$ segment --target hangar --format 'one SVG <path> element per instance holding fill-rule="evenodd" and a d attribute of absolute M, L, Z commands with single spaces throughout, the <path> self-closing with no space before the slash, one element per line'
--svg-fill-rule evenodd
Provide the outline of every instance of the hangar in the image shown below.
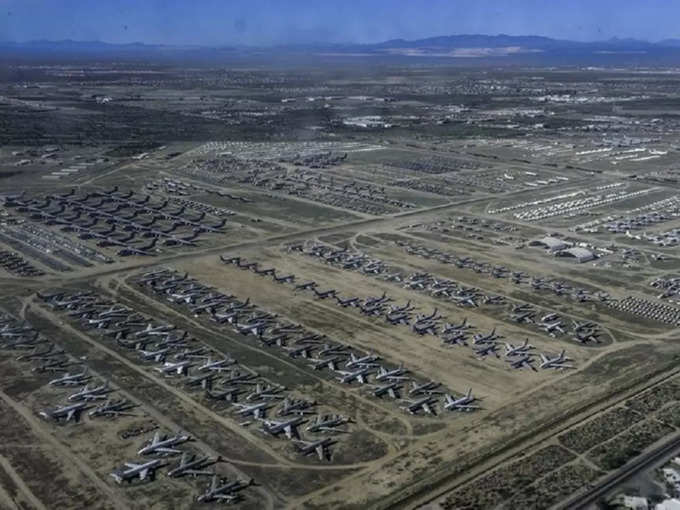
<path fill-rule="evenodd" d="M 568 248 L 572 245 L 557 237 L 547 236 L 539 240 L 535 240 L 530 242 L 530 246 L 540 246 L 545 248 L 549 251 L 554 253 Z"/>
<path fill-rule="evenodd" d="M 582 247 L 572 247 L 565 249 L 561 250 L 555 253 L 556 256 L 563 257 L 572 257 L 576 259 L 578 263 L 582 263 L 590 261 L 596 259 L 597 257 L 594 253 L 587 249 Z"/>

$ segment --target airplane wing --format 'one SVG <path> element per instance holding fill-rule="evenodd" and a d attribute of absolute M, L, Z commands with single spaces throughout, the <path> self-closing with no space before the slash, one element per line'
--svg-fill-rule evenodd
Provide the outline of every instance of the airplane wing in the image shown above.
<path fill-rule="evenodd" d="M 389 388 L 391 389 L 388 389 L 388 394 L 391 398 L 396 399 L 397 397 L 395 392 L 393 388 Z"/>
<path fill-rule="evenodd" d="M 357 376 L 357 380 L 362 384 L 365 384 L 366 382 L 365 378 L 364 378 L 363 374 L 361 374 Z"/>
<path fill-rule="evenodd" d="M 430 414 L 434 414 L 434 412 L 430 405 L 428 403 L 424 403 L 422 406 L 423 410 L 427 413 Z"/>
<path fill-rule="evenodd" d="M 124 462 L 124 466 L 130 469 L 134 469 L 140 467 L 140 464 L 138 464 L 126 462 L 125 464 Z"/>
<path fill-rule="evenodd" d="M 284 430 L 288 439 L 292 440 L 293 439 L 294 429 L 290 425 L 286 425 L 288 426 L 284 427 Z"/>
<path fill-rule="evenodd" d="M 140 480 L 144 480 L 147 476 L 149 472 L 149 469 L 147 468 L 143 468 L 139 473 Z"/>
<path fill-rule="evenodd" d="M 319 458 L 319 460 L 324 460 L 324 449 L 323 445 L 320 445 L 315 448 L 316 452 Z"/>
<path fill-rule="evenodd" d="M 254 410 L 254 414 L 255 418 L 259 418 L 262 417 L 263 412 L 262 409 L 263 408 L 258 408 Z"/>

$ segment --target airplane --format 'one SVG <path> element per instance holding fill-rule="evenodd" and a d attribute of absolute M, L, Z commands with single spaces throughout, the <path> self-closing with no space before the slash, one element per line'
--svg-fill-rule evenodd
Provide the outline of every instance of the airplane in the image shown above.
<path fill-rule="evenodd" d="M 345 299 L 343 299 L 336 294 L 334 296 L 338 304 L 344 308 L 350 306 L 354 307 L 358 305 L 359 301 L 359 297 L 353 297 Z"/>
<path fill-rule="evenodd" d="M 161 325 L 154 327 L 150 322 L 145 329 L 135 333 L 134 337 L 143 336 L 166 336 L 169 332 L 174 330 L 176 326 L 170 325 Z"/>
<path fill-rule="evenodd" d="M 360 358 L 357 358 L 354 353 L 350 353 L 350 361 L 346 362 L 345 367 L 350 368 L 357 366 L 375 366 L 375 362 L 381 359 L 380 356 L 373 354 L 368 354 Z"/>
<path fill-rule="evenodd" d="M 565 333 L 564 329 L 562 328 L 563 324 L 561 320 L 558 320 L 552 323 L 548 323 L 541 325 L 542 330 L 543 329 L 552 336 L 555 336 L 555 332 Z"/>
<path fill-rule="evenodd" d="M 451 323 L 446 323 L 442 328 L 441 334 L 445 334 L 453 332 L 463 331 L 464 330 L 470 329 L 474 326 L 467 324 L 467 318 L 465 317 L 459 324 Z"/>
<path fill-rule="evenodd" d="M 331 356 L 333 357 L 323 359 L 317 358 L 310 358 L 311 363 L 309 366 L 315 370 L 319 370 L 326 367 L 334 371 L 338 370 L 337 369 L 337 363 L 341 360 L 339 356 Z"/>
<path fill-rule="evenodd" d="M 127 463 L 124 464 L 125 468 L 120 470 L 115 471 L 110 474 L 119 485 L 124 481 L 131 481 L 138 476 L 142 481 L 146 479 L 149 474 L 153 474 L 155 470 L 161 466 L 161 459 L 155 459 L 143 464 Z"/>
<path fill-rule="evenodd" d="M 21 355 L 16 358 L 18 361 L 39 360 L 45 360 L 57 356 L 64 354 L 65 351 L 62 349 L 55 349 L 55 344 L 49 344 L 48 348 L 43 350 L 39 350 L 37 345 L 31 353 Z"/>
<path fill-rule="evenodd" d="M 175 363 L 165 362 L 162 367 L 154 367 L 155 370 L 163 374 L 167 374 L 175 371 L 178 375 L 187 374 L 188 368 L 192 365 L 190 361 L 186 360 L 178 362 Z"/>
<path fill-rule="evenodd" d="M 257 382 L 255 391 L 249 394 L 246 398 L 247 401 L 259 400 L 264 399 L 279 399 L 283 398 L 279 393 L 285 388 L 278 386 L 274 386 L 272 387 L 268 385 L 264 386 Z"/>
<path fill-rule="evenodd" d="M 409 395 L 414 395 L 425 394 L 429 395 L 436 394 L 441 394 L 442 392 L 435 389 L 441 386 L 441 383 L 432 381 L 426 382 L 427 383 L 417 384 L 414 380 L 411 383 L 411 388 L 409 391 Z"/>
<path fill-rule="evenodd" d="M 494 327 L 491 332 L 485 335 L 480 333 L 473 336 L 473 343 L 476 344 L 488 343 L 494 340 L 501 338 L 500 335 L 496 335 L 496 328 Z"/>
<path fill-rule="evenodd" d="M 344 430 L 336 428 L 346 424 L 351 423 L 351 418 L 338 415 L 333 415 L 327 416 L 317 415 L 316 420 L 305 428 L 306 431 L 313 433 L 321 431 L 332 432 L 345 432 Z"/>
<path fill-rule="evenodd" d="M 420 399 L 414 401 L 408 400 L 403 400 L 407 405 L 401 407 L 406 410 L 411 414 L 417 414 L 421 410 L 428 414 L 435 414 L 431 404 L 436 403 L 436 398 L 430 395 L 428 395 Z"/>
<path fill-rule="evenodd" d="M 214 391 L 206 388 L 206 397 L 216 400 L 226 400 L 231 402 L 235 401 L 236 397 L 242 390 L 236 387 L 232 387 L 219 391 Z"/>
<path fill-rule="evenodd" d="M 310 408 L 316 405 L 316 401 L 309 401 L 301 399 L 298 400 L 286 398 L 283 401 L 282 406 L 277 412 L 277 416 L 286 416 L 292 414 L 311 414 L 314 412 Z"/>
<path fill-rule="evenodd" d="M 449 297 L 458 304 L 462 306 L 466 306 L 477 307 L 479 306 L 475 299 L 475 296 L 467 294 L 459 295 L 460 294 L 455 294 Z"/>
<path fill-rule="evenodd" d="M 284 276 L 278 277 L 274 272 L 272 275 L 275 282 L 280 283 L 293 283 L 295 279 L 295 275 L 292 274 Z"/>
<path fill-rule="evenodd" d="M 271 404 L 268 402 L 262 402 L 260 403 L 252 404 L 250 405 L 234 403 L 235 406 L 238 407 L 238 411 L 235 413 L 241 416 L 246 416 L 251 415 L 258 419 L 263 417 L 266 410 L 270 408 Z"/>
<path fill-rule="evenodd" d="M 247 487 L 253 483 L 252 479 L 247 482 L 243 482 L 239 480 L 232 482 L 228 482 L 221 485 L 217 485 L 221 483 L 217 474 L 214 473 L 210 487 L 202 494 L 198 496 L 197 501 L 201 502 L 224 501 L 230 503 L 237 501 L 240 497 L 234 493 Z"/>
<path fill-rule="evenodd" d="M 402 363 L 399 367 L 389 371 L 382 367 L 379 368 L 379 373 L 375 375 L 374 379 L 377 381 L 388 380 L 390 381 L 395 380 L 408 380 L 411 378 L 403 376 L 410 371 L 404 368 Z"/>
<path fill-rule="evenodd" d="M 355 371 L 336 371 L 341 375 L 337 379 L 342 383 L 350 383 L 355 380 L 362 384 L 366 384 L 366 380 L 365 376 L 372 371 L 372 367 L 366 366 Z"/>
<path fill-rule="evenodd" d="M 519 313 L 515 313 L 511 316 L 511 320 L 518 323 L 525 323 L 523 322 L 533 323 L 533 319 L 535 315 L 535 312 L 531 310 L 527 310 Z"/>
<path fill-rule="evenodd" d="M 533 364 L 534 358 L 529 354 L 525 354 L 520 357 L 507 360 L 512 368 L 518 369 L 522 369 L 526 367 L 530 368 L 534 371 L 537 371 Z"/>
<path fill-rule="evenodd" d="M 558 356 L 551 358 L 543 354 L 540 355 L 541 361 L 539 368 L 544 369 L 571 369 L 576 368 L 572 365 L 564 364 L 567 362 L 572 360 L 565 355 L 565 350 L 562 350 Z"/>
<path fill-rule="evenodd" d="M 91 417 L 105 416 L 114 417 L 125 415 L 128 416 L 136 416 L 135 414 L 126 412 L 129 409 L 136 406 L 125 399 L 117 401 L 108 400 L 91 411 L 87 414 Z"/>
<path fill-rule="evenodd" d="M 261 429 L 261 430 L 271 435 L 276 436 L 282 432 L 284 432 L 289 440 L 295 438 L 299 438 L 299 434 L 297 430 L 298 426 L 306 421 L 301 416 L 297 416 L 286 421 L 264 420 Z"/>
<path fill-rule="evenodd" d="M 87 385 L 77 392 L 71 395 L 66 399 L 69 401 L 78 401 L 85 400 L 85 401 L 101 399 L 105 398 L 105 395 L 113 391 L 109 386 L 108 381 L 99 386 L 90 389 Z"/>
<path fill-rule="evenodd" d="M 375 397 L 381 397 L 385 394 L 388 394 L 391 398 L 396 399 L 398 398 L 397 391 L 402 388 L 402 384 L 397 381 L 384 385 L 373 386 L 373 390 L 372 392 Z"/>
<path fill-rule="evenodd" d="M 445 399 L 444 408 L 448 410 L 471 411 L 480 408 L 477 406 L 469 405 L 477 399 L 472 395 L 471 387 L 466 394 L 462 398 L 454 399 L 450 394 L 445 394 Z"/>
<path fill-rule="evenodd" d="M 510 343 L 505 343 L 505 356 L 509 357 L 526 354 L 527 351 L 533 349 L 533 345 L 530 345 L 528 338 L 521 344 L 517 346 Z"/>
<path fill-rule="evenodd" d="M 140 356 L 143 360 L 152 360 L 156 362 L 163 362 L 170 350 L 169 346 L 155 351 L 149 351 L 142 349 L 139 350 Z"/>
<path fill-rule="evenodd" d="M 63 376 L 53 380 L 48 383 L 49 386 L 76 386 L 84 384 L 91 378 L 88 374 L 88 370 L 86 366 L 80 373 L 72 374 L 68 373 Z"/>
<path fill-rule="evenodd" d="M 59 407 L 55 409 L 41 411 L 39 414 L 45 418 L 57 421 L 63 417 L 67 422 L 73 419 L 77 419 L 80 412 L 87 408 L 87 403 L 82 402 L 81 402 L 67 406 Z"/>
<path fill-rule="evenodd" d="M 228 358 L 219 359 L 214 361 L 209 357 L 204 364 L 197 368 L 199 371 L 203 371 L 207 370 L 212 371 L 218 371 L 230 370 L 229 366 L 236 364 L 236 360 Z"/>
<path fill-rule="evenodd" d="M 182 451 L 171 447 L 184 443 L 191 440 L 190 435 L 184 435 L 179 433 L 174 436 L 161 439 L 161 434 L 157 431 L 150 442 L 144 446 L 138 451 L 138 455 L 142 455 L 157 454 L 166 455 L 182 453 Z"/>
<path fill-rule="evenodd" d="M 479 358 L 483 358 L 488 355 L 492 354 L 499 358 L 497 351 L 498 347 L 496 343 L 488 343 L 479 348 L 473 349 L 475 353 Z"/>
<path fill-rule="evenodd" d="M 167 472 L 167 477 L 176 478 L 188 475 L 193 477 L 202 476 L 212 476 L 216 474 L 212 471 L 206 471 L 200 469 L 219 462 L 220 462 L 221 458 L 211 459 L 207 456 L 197 458 L 196 455 L 191 455 L 187 452 L 184 452 L 177 466 Z"/>
<path fill-rule="evenodd" d="M 218 376 L 214 373 L 210 372 L 202 375 L 190 377 L 186 383 L 187 386 L 202 386 L 200 387 L 207 390 L 212 387 L 212 381 Z"/>
<path fill-rule="evenodd" d="M 330 438 L 324 438 L 317 441 L 295 441 L 294 443 L 299 452 L 306 456 L 313 453 L 317 454 L 320 460 L 324 460 L 324 457 L 329 458 L 330 456 L 327 450 L 327 447 L 337 442 Z"/>

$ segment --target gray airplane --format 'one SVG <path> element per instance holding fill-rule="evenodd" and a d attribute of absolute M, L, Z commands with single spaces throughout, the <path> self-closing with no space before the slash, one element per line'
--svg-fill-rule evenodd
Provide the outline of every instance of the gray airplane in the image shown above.
<path fill-rule="evenodd" d="M 187 452 L 184 452 L 177 466 L 167 472 L 167 476 L 173 478 L 178 478 L 184 476 L 190 476 L 194 477 L 201 476 L 213 476 L 216 474 L 212 471 L 201 469 L 221 461 L 220 457 L 213 459 L 207 456 L 199 457 L 197 459 L 196 455 L 191 455 Z"/>
<path fill-rule="evenodd" d="M 233 503 L 239 499 L 239 497 L 236 493 L 252 484 L 253 480 L 252 479 L 247 482 L 237 480 L 233 482 L 227 482 L 220 485 L 221 481 L 217 474 L 213 475 L 211 484 L 204 493 L 198 496 L 197 501 L 202 502 L 206 502 L 221 501 L 229 503 Z"/>
<path fill-rule="evenodd" d="M 87 408 L 87 403 L 82 402 L 81 402 L 67 406 L 59 407 L 55 409 L 41 411 L 39 414 L 46 419 L 52 419 L 57 421 L 63 418 L 68 422 L 68 421 L 77 419 L 80 413 Z"/>
<path fill-rule="evenodd" d="M 255 404 L 250 405 L 234 403 L 234 404 L 239 410 L 235 413 L 241 416 L 246 416 L 251 415 L 258 419 L 263 417 L 266 410 L 270 408 L 271 404 L 267 402 L 262 402 Z"/>
<path fill-rule="evenodd" d="M 48 385 L 53 386 L 78 386 L 84 384 L 91 378 L 88 374 L 87 366 L 80 373 L 72 374 L 68 373 L 65 375 L 53 380 L 48 383 Z"/>
<path fill-rule="evenodd" d="M 285 433 L 287 438 L 291 440 L 295 438 L 299 439 L 299 434 L 296 428 L 305 421 L 300 415 L 293 418 L 285 421 L 263 420 L 261 430 L 271 435 L 276 436 L 283 432 Z"/>
<path fill-rule="evenodd" d="M 475 406 L 471 405 L 477 399 L 473 396 L 470 388 L 466 394 L 462 398 L 455 399 L 450 395 L 446 393 L 445 398 L 444 408 L 448 410 L 467 411 L 471 411 L 479 408 L 479 406 Z"/>
<path fill-rule="evenodd" d="M 380 356 L 373 354 L 368 354 L 358 359 L 354 353 L 350 353 L 350 359 L 345 365 L 346 368 L 351 368 L 359 366 L 363 367 L 368 366 L 375 366 L 376 364 L 375 362 L 381 360 Z"/>
<path fill-rule="evenodd" d="M 372 367 L 368 366 L 364 367 L 354 371 L 344 371 L 340 370 L 336 372 L 341 375 L 337 379 L 342 383 L 350 383 L 355 380 L 364 385 L 367 381 L 365 376 L 372 372 Z"/>
<path fill-rule="evenodd" d="M 403 401 L 407 404 L 401 407 L 411 414 L 417 414 L 421 410 L 428 414 L 435 414 L 434 410 L 430 405 L 436 403 L 436 398 L 430 395 L 428 395 L 420 399 L 414 401 L 408 400 Z"/>
<path fill-rule="evenodd" d="M 442 392 L 436 389 L 441 386 L 441 383 L 433 381 L 425 382 L 427 383 L 418 384 L 413 380 L 411 384 L 411 388 L 409 391 L 409 395 L 419 395 L 423 394 L 428 395 L 437 394 L 441 394 Z"/>
<path fill-rule="evenodd" d="M 539 368 L 544 369 L 554 369 L 558 370 L 567 369 L 571 369 L 576 368 L 572 365 L 567 364 L 567 362 L 572 360 L 565 355 L 565 350 L 562 350 L 558 356 L 551 358 L 543 354 L 540 355 L 541 361 Z"/>
<path fill-rule="evenodd" d="M 387 370 L 383 367 L 379 367 L 379 372 L 374 377 L 376 381 L 381 381 L 386 380 L 390 381 L 403 380 L 410 380 L 411 378 L 404 375 L 410 371 L 404 368 L 402 363 L 399 367 L 392 370 Z"/>
<path fill-rule="evenodd" d="M 125 481 L 131 482 L 135 478 L 139 477 L 140 481 L 144 480 L 158 468 L 161 467 L 161 462 L 159 459 L 155 459 L 142 464 L 129 463 L 125 463 L 123 468 L 115 471 L 110 474 L 118 484 L 120 484 Z"/>
<path fill-rule="evenodd" d="M 205 370 L 214 371 L 220 371 L 229 370 L 231 365 L 237 364 L 236 360 L 228 358 L 219 359 L 214 361 L 209 357 L 204 364 L 197 368 L 200 371 L 207 371 Z"/>
<path fill-rule="evenodd" d="M 108 400 L 91 411 L 87 414 L 91 417 L 108 416 L 106 417 L 129 416 L 137 416 L 133 413 L 126 412 L 135 406 L 134 404 L 125 399 L 120 399 L 122 400 L 114 401 Z"/>
<path fill-rule="evenodd" d="M 77 392 L 69 396 L 67 400 L 72 402 L 85 400 L 86 401 L 102 399 L 106 398 L 105 395 L 113 391 L 109 386 L 108 381 L 96 387 L 91 388 L 87 385 Z"/>
<path fill-rule="evenodd" d="M 327 448 L 336 442 L 331 438 L 324 438 L 319 440 L 310 442 L 308 441 L 295 441 L 295 445 L 299 452 L 306 456 L 314 453 L 318 454 L 319 460 L 324 460 L 324 458 L 330 458 Z"/>
<path fill-rule="evenodd" d="M 154 367 L 155 370 L 163 374 L 167 374 L 175 371 L 179 375 L 186 374 L 188 369 L 192 364 L 190 361 L 182 361 L 174 363 L 167 362 L 161 367 Z"/>
<path fill-rule="evenodd" d="M 179 433 L 174 436 L 161 439 L 161 434 L 157 431 L 153 436 L 152 440 L 138 451 L 139 455 L 159 454 L 164 455 L 177 454 L 182 453 L 182 451 L 172 447 L 186 442 L 191 440 L 191 436 Z"/>
<path fill-rule="evenodd" d="M 351 422 L 351 418 L 338 415 L 331 415 L 327 416 L 317 415 L 316 420 L 306 427 L 305 430 L 309 432 L 314 433 L 321 431 L 330 432 L 347 432 L 342 429 L 337 428 Z"/>
<path fill-rule="evenodd" d="M 510 343 L 505 343 L 505 356 L 510 357 L 522 355 L 526 354 L 530 350 L 534 348 L 529 343 L 528 337 L 521 345 L 516 346 Z"/>
<path fill-rule="evenodd" d="M 396 399 L 398 398 L 397 391 L 402 388 L 401 383 L 397 381 L 385 385 L 373 386 L 372 394 L 376 397 L 381 397 L 386 394 L 390 396 L 391 398 Z"/>

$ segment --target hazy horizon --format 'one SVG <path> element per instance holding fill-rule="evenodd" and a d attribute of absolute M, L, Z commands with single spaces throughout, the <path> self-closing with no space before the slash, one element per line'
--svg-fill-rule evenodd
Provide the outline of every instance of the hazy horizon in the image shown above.
<path fill-rule="evenodd" d="M 375 43 L 393 39 L 418 39 L 440 36 L 471 34 L 496 35 L 534 35 L 578 41 L 598 41 L 617 37 L 655 41 L 680 37 L 676 21 L 680 16 L 680 4 L 653 0 L 643 3 L 632 0 L 574 1 L 559 3 L 535 0 L 520 0 L 508 5 L 507 1 L 434 0 L 426 3 L 403 0 L 354 0 L 319 2 L 304 0 L 260 0 L 223 2 L 216 0 L 208 0 L 198 3 L 180 0 L 160 1 L 108 0 L 102 3 L 83 0 L 0 0 L 0 40 L 22 42 L 38 40 L 63 40 L 180 45 L 224 45 L 267 46 L 285 44 L 331 43 Z"/>

